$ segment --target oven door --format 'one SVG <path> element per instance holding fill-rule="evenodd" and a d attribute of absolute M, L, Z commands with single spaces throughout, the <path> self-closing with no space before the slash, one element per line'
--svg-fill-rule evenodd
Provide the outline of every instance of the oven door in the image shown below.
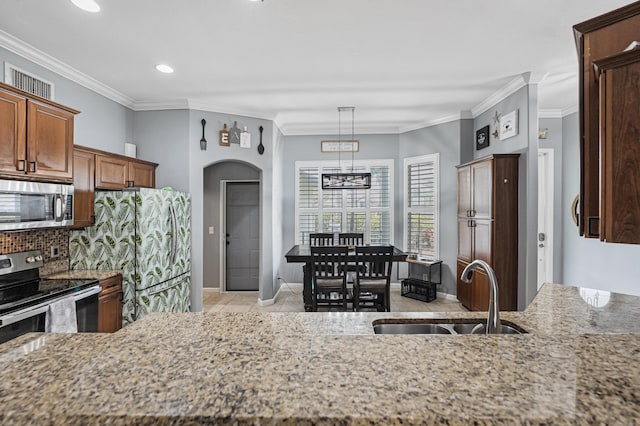
<path fill-rule="evenodd" d="M 19 336 L 31 332 L 44 332 L 45 328 L 45 320 L 49 305 L 54 302 L 63 298 L 72 295 L 76 303 L 76 312 L 78 328 L 78 332 L 97 332 L 98 328 L 98 294 L 101 290 L 100 286 L 96 285 L 75 293 L 68 294 L 62 297 L 53 299 L 42 303 L 0 316 L 0 344 Z"/>

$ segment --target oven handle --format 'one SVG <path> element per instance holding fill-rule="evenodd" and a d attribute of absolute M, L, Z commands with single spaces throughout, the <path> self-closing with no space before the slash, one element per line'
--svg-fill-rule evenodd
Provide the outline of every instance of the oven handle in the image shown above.
<path fill-rule="evenodd" d="M 98 293 L 101 291 L 101 287 L 97 285 L 70 295 L 68 294 L 64 296 L 44 302 L 4 316 L 0 316 L 0 327 L 3 327 L 43 313 L 47 312 L 49 305 L 59 300 L 61 300 L 72 295 L 72 296 L 76 302 L 83 299 Z"/>

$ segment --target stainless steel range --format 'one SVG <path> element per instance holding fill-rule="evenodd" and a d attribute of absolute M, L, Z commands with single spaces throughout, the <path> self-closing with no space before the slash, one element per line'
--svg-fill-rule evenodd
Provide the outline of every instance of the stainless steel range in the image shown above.
<path fill-rule="evenodd" d="M 76 305 L 77 328 L 79 332 L 96 332 L 98 325 L 98 294 L 101 290 L 97 280 L 45 279 L 39 278 L 39 268 L 44 265 L 40 251 L 25 252 L 5 255 L 0 255 L 0 344 L 28 332 L 44 332 L 46 315 L 51 304 L 64 298 L 73 297 Z"/>

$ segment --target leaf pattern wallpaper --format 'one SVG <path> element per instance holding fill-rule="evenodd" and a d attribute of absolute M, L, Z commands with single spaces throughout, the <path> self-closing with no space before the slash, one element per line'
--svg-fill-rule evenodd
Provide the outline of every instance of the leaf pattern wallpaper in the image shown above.
<path fill-rule="evenodd" d="M 184 312 L 190 309 L 190 284 L 189 280 L 191 233 L 191 206 L 189 194 L 162 190 L 140 189 L 139 191 L 111 192 L 95 192 L 95 207 L 96 225 L 82 230 L 70 232 L 70 269 L 103 269 L 123 271 L 123 325 L 127 325 L 150 312 Z M 176 213 L 177 229 L 174 233 L 170 211 L 172 204 Z M 175 243 L 177 249 L 175 262 L 171 262 L 173 256 L 174 238 L 179 239 Z"/>

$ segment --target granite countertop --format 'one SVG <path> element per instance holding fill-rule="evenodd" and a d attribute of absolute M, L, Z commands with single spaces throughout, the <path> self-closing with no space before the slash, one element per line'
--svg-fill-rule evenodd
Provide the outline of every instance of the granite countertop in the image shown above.
<path fill-rule="evenodd" d="M 396 424 L 567 424 L 602 423 L 627 424 L 640 422 L 640 297 L 612 294 L 605 306 L 593 307 L 593 297 L 576 288 L 547 284 L 525 312 L 505 312 L 502 318 L 526 329 L 529 334 L 484 336 L 410 335 L 373 335 L 371 321 L 398 317 L 404 321 L 484 318 L 482 313 L 210 313 L 152 314 L 114 334 L 30 334 L 0 346 L 0 424 Z"/>
<path fill-rule="evenodd" d="M 122 273 L 122 270 L 68 270 L 64 271 L 60 271 L 46 276 L 45 278 L 52 279 L 93 279 L 102 280 L 110 278 Z"/>

